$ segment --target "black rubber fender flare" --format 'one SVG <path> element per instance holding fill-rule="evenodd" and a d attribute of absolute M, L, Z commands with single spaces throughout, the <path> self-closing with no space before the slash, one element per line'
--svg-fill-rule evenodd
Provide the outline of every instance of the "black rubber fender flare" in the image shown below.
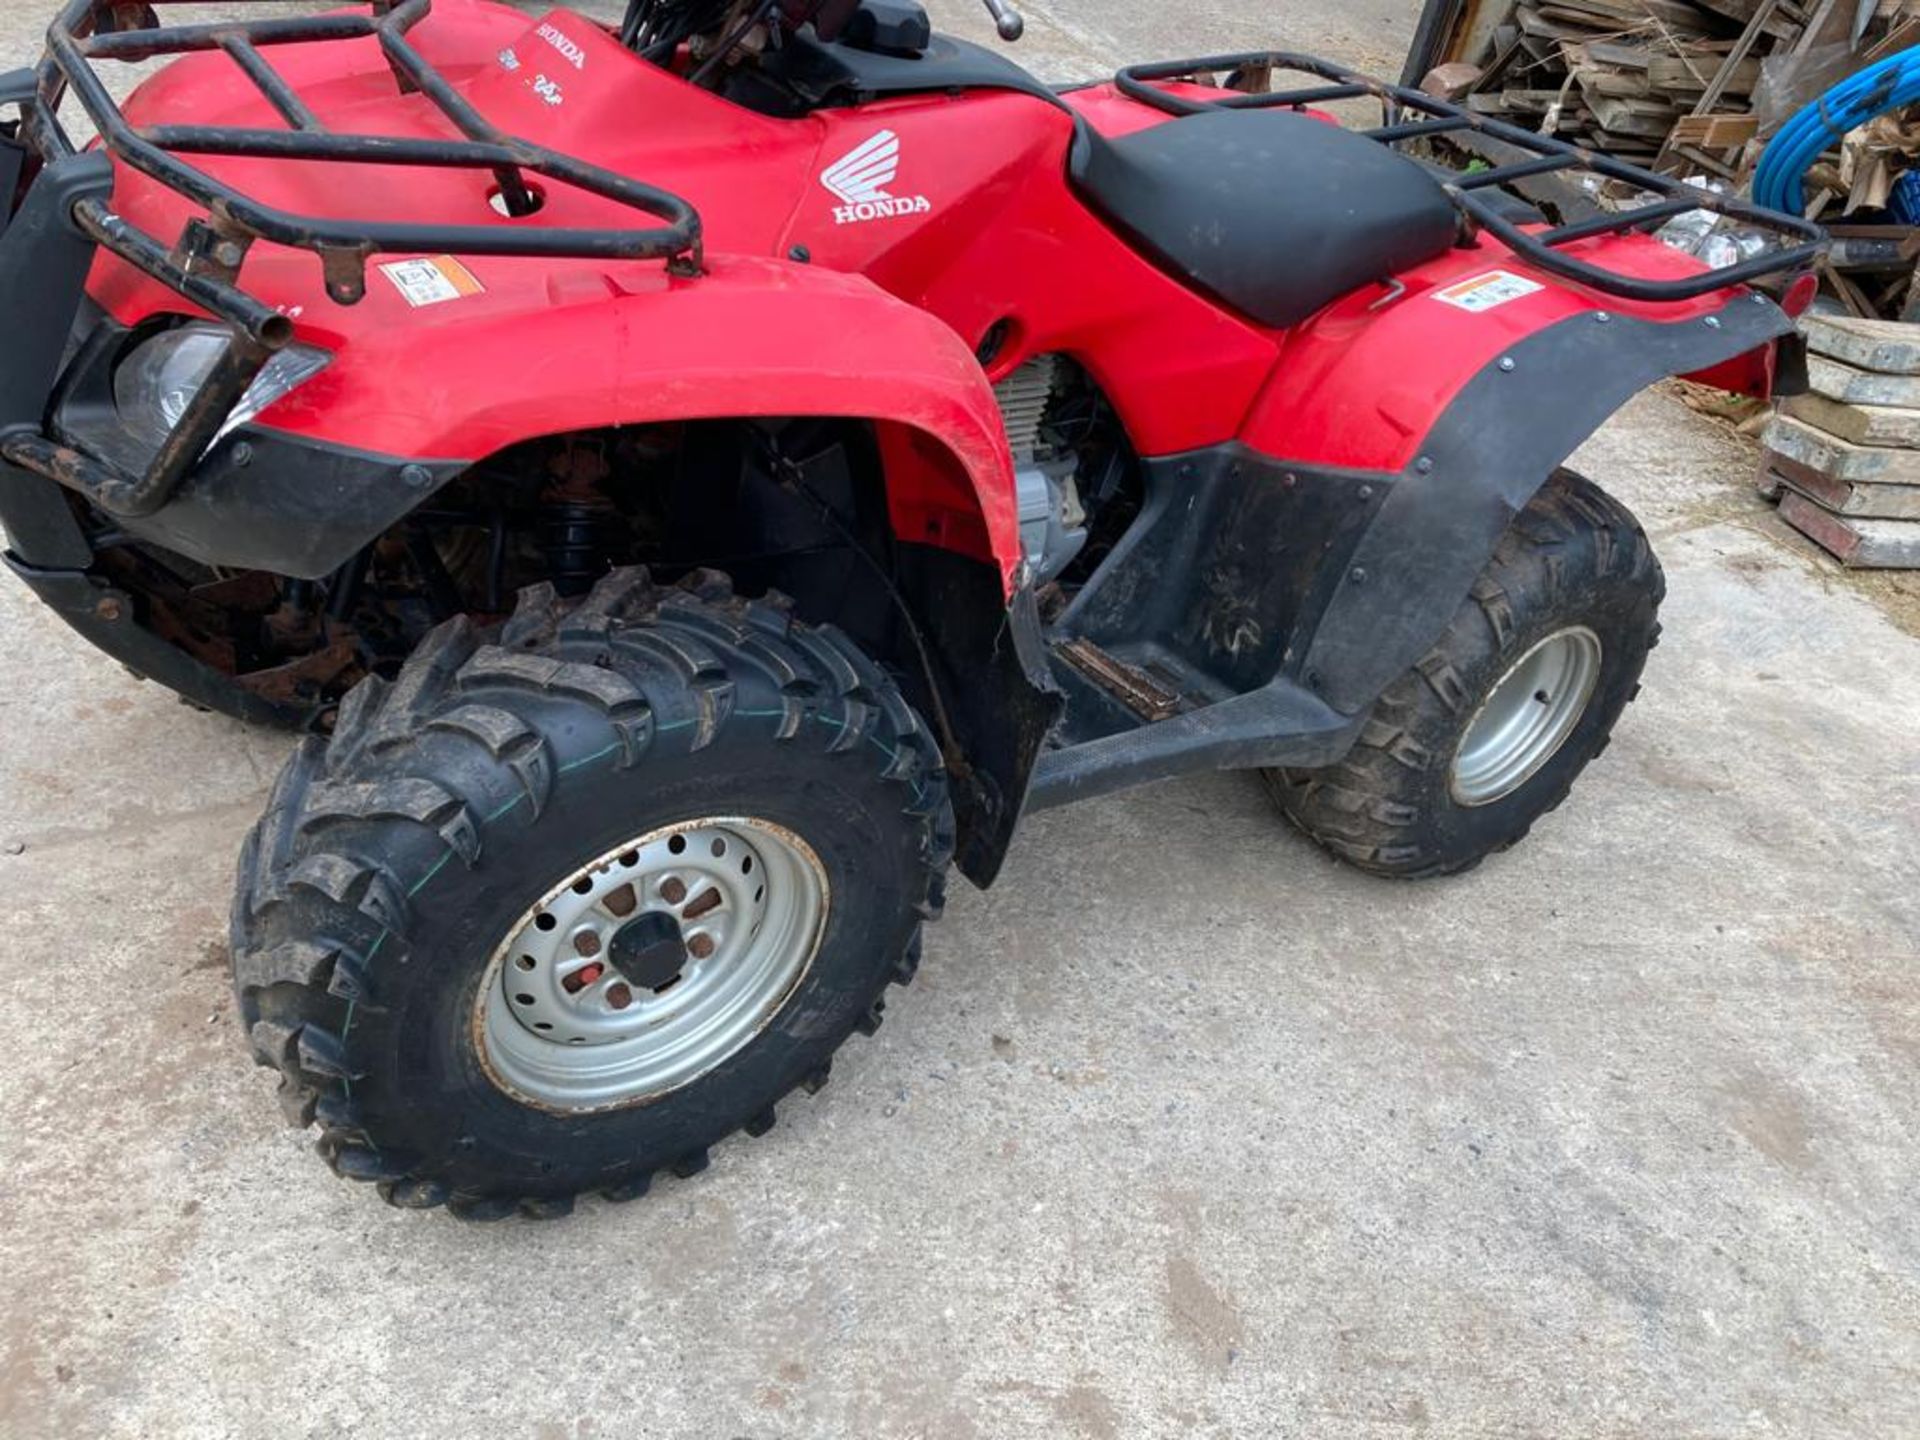
<path fill-rule="evenodd" d="M 1306 686 L 1342 714 L 1358 714 L 1432 646 L 1515 518 L 1558 468 L 1625 403 L 1662 378 L 1699 373 L 1766 346 L 1795 331 L 1793 322 L 1777 304 L 1755 292 L 1743 292 L 1711 316 L 1664 324 L 1595 310 L 1572 317 L 1522 340 L 1472 379 L 1435 424 L 1411 465 L 1397 477 L 1352 556 L 1345 576 L 1322 614 L 1299 669 Z"/>

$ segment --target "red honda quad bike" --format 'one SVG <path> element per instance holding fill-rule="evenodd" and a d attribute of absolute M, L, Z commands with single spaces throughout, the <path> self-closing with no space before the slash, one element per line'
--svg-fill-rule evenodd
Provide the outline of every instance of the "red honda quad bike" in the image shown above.
<path fill-rule="evenodd" d="M 635 1198 L 661 1170 L 691 1175 L 732 1131 L 758 1134 L 915 972 L 950 869 L 990 885 L 1023 814 L 1190 771 L 1260 770 L 1290 821 L 1350 862 L 1387 876 L 1452 874 L 1519 840 L 1604 747 L 1655 643 L 1663 577 L 1635 518 L 1562 462 L 1627 397 L 1675 373 L 1761 396 L 1805 369 L 1789 337 L 1821 232 L 1301 56 L 1248 54 L 1128 69 L 1111 82 L 1053 89 L 897 0 L 633 0 L 618 27 L 475 0 L 389 0 L 326 14 L 165 26 L 147 5 L 71 0 L 35 69 L 1 77 L 11 218 L 0 241 L 0 508 L 12 571 L 93 644 L 201 707 L 307 732 L 245 849 L 231 925 L 235 985 L 250 1045 L 332 1167 L 405 1207 L 447 1206 L 464 1218 L 565 1214 L 580 1194 Z M 1775 234 L 1768 254 L 1713 274 L 1647 232 L 1699 206 Z M 1520 195 L 1553 174 L 1648 191 L 1638 210 L 1576 213 Z M 103 67 L 177 56 L 120 103 Z M 1346 129 L 1314 106 L 1359 99 L 1382 107 L 1377 127 Z"/>

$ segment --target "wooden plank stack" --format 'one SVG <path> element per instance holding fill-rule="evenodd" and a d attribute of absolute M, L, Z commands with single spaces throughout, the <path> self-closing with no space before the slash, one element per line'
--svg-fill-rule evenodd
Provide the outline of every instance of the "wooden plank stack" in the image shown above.
<path fill-rule="evenodd" d="M 1886 321 L 1817 316 L 1806 321 L 1813 391 L 1786 402 L 1765 433 L 1760 490 L 1779 501 L 1782 518 L 1852 568 L 1920 569 L 1920 326 Z"/>
<path fill-rule="evenodd" d="M 1842 39 L 1859 10 L 1855 0 L 1515 0 L 1505 21 L 1493 27 L 1481 53 L 1453 58 L 1474 61 L 1471 77 L 1447 66 L 1461 82 L 1450 89 L 1477 111 L 1596 148 L 1617 158 L 1664 169 L 1739 178 L 1743 151 L 1755 141 L 1759 128 L 1750 103 L 1768 58 L 1799 53 L 1838 34 Z M 1890 8 L 1897 14 L 1904 0 L 1881 0 L 1875 11 Z"/>

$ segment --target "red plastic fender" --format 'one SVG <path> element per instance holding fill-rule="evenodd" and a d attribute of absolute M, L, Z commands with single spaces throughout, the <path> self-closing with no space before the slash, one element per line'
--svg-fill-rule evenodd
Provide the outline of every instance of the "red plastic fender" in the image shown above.
<path fill-rule="evenodd" d="M 1021 555 L 1012 460 L 994 393 L 969 347 L 944 322 L 885 293 L 864 277 L 769 260 L 722 256 L 703 278 L 684 280 L 631 267 L 552 278 L 543 311 L 476 300 L 465 317 L 444 306 L 436 324 L 356 329 L 327 369 L 261 416 L 259 423 L 296 435 L 402 457 L 477 460 L 523 441 L 579 429 L 746 416 L 856 418 L 878 423 L 894 525 L 901 538 L 953 549 L 996 564 L 1010 593 Z M 324 345 L 325 311 L 310 314 L 307 333 Z"/>
<path fill-rule="evenodd" d="M 1313 465 L 1398 472 L 1414 459 L 1426 436 L 1469 382 L 1521 342 L 1577 316 L 1603 314 L 1673 325 L 1702 322 L 1728 304 L 1724 291 L 1689 302 L 1648 305 L 1600 295 L 1536 270 L 1489 238 L 1400 276 L 1396 287 L 1371 287 L 1340 301 L 1289 335 L 1269 385 L 1251 411 L 1241 437 L 1249 446 L 1273 457 Z M 1632 235 L 1582 243 L 1568 253 L 1632 276 L 1667 280 L 1699 273 L 1700 262 L 1652 239 Z M 1538 423 L 1539 416 L 1514 414 L 1513 425 Z"/>

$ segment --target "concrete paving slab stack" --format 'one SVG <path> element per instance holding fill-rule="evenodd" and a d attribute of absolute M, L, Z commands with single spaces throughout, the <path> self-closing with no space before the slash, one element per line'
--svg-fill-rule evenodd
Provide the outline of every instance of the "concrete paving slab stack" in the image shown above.
<path fill-rule="evenodd" d="M 1786 401 L 1765 434 L 1760 489 L 1769 498 L 1778 498 L 1782 517 L 1851 568 L 1920 569 L 1920 324 L 1815 315 L 1804 322 L 1810 346 L 1811 393 Z"/>

